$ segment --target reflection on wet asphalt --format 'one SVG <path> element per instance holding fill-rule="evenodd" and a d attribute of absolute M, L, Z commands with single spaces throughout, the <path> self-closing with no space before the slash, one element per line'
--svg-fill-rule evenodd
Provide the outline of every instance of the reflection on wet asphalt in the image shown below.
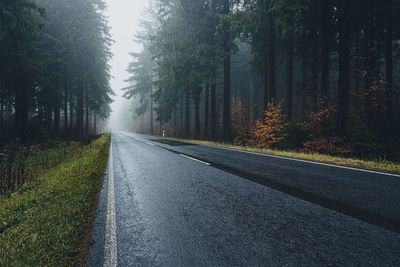
<path fill-rule="evenodd" d="M 305 265 L 357 265 L 400 266 L 400 235 L 396 233 L 270 188 L 266 186 L 195 161 L 157 146 L 152 146 L 147 143 L 152 141 L 143 137 L 125 133 L 114 133 L 112 138 L 113 148 L 113 165 L 115 196 L 117 253 L 118 266 L 177 266 L 244 265 L 248 266 Z M 108 176 L 106 176 L 100 198 L 93 236 L 94 242 L 90 251 L 89 264 L 93 266 L 102 266 L 104 261 L 104 235 L 106 227 L 106 215 Z M 167 148 L 174 145 L 161 144 Z M 184 149 L 190 146 L 175 146 Z"/>

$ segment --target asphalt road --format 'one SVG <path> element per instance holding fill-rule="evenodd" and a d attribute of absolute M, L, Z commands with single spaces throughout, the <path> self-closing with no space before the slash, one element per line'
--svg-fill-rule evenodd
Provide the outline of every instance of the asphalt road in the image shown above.
<path fill-rule="evenodd" d="M 286 266 L 313 265 L 400 266 L 400 177 L 291 160 L 165 140 L 125 133 L 114 133 L 112 139 L 112 149 L 96 216 L 92 245 L 89 257 L 89 266 L 213 266 L 218 265 L 241 266 Z"/>

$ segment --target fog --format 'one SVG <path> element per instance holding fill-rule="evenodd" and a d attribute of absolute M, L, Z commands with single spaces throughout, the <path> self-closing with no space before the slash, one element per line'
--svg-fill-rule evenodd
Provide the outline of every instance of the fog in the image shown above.
<path fill-rule="evenodd" d="M 112 77 L 111 82 L 111 86 L 116 95 L 117 96 L 113 96 L 114 102 L 111 106 L 112 112 L 107 125 L 108 130 L 117 131 L 124 131 L 133 129 L 134 123 L 132 118 L 133 112 L 130 111 L 130 105 L 131 101 L 126 100 L 122 96 L 121 88 L 125 88 L 128 84 L 124 82 L 129 76 L 126 69 L 131 59 L 129 55 L 130 52 L 139 52 L 141 48 L 141 45 L 134 42 L 134 34 L 141 29 L 138 25 L 141 15 L 147 3 L 147 0 L 106 0 L 108 7 L 107 14 L 111 28 L 112 37 L 115 41 L 112 47 L 112 51 L 114 55 L 113 59 L 111 62 L 111 71 Z"/>

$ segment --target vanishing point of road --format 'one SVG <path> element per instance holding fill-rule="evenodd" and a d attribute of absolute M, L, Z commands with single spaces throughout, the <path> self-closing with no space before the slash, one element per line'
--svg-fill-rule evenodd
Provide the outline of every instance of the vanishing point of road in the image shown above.
<path fill-rule="evenodd" d="M 89 266 L 222 266 L 349 266 L 400 266 L 400 176 L 309 162 L 180 142 L 122 132 L 113 133 L 109 160 L 95 221 L 92 246 L 90 250 Z"/>

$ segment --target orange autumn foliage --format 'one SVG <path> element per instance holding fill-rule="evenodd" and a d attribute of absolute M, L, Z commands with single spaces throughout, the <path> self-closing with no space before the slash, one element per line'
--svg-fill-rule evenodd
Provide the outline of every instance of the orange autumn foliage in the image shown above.
<path fill-rule="evenodd" d="M 309 152 L 317 152 L 325 154 L 338 155 L 344 155 L 351 152 L 344 147 L 344 139 L 336 135 L 336 131 L 337 127 L 335 119 L 336 115 L 336 108 L 333 106 L 328 104 L 326 98 L 320 98 L 315 108 L 316 111 L 308 111 L 306 114 L 306 120 L 303 122 L 299 122 L 298 125 L 300 128 L 308 133 L 306 142 L 304 142 L 304 151 Z"/>
<path fill-rule="evenodd" d="M 264 118 L 256 121 L 256 125 L 250 130 L 250 138 L 248 141 L 249 144 L 255 146 L 259 148 L 272 148 L 276 146 L 280 142 L 284 139 L 286 135 L 282 131 L 286 123 L 284 123 L 284 117 L 282 113 L 282 102 L 275 104 L 274 99 L 268 103 L 268 108 L 264 111 Z"/>

